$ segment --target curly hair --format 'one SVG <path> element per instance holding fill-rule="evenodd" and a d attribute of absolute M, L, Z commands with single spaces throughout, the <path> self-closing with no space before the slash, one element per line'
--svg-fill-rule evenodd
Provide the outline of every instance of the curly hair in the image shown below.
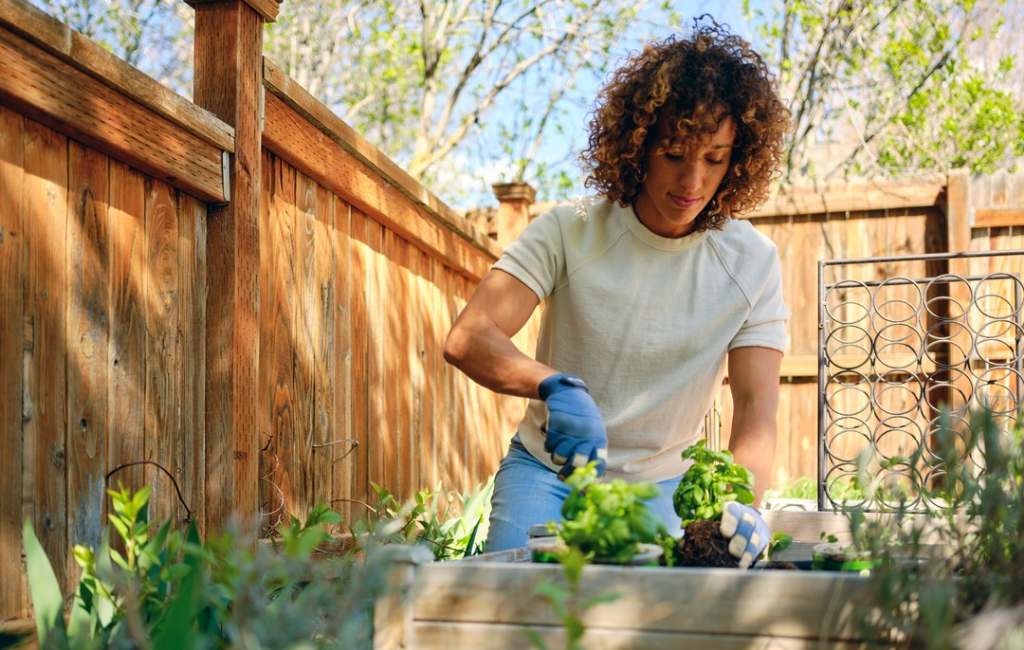
<path fill-rule="evenodd" d="M 716 193 L 694 223 L 694 231 L 718 229 L 732 216 L 754 209 L 768 198 L 769 190 L 784 156 L 783 140 L 790 123 L 790 112 L 777 95 L 774 78 L 764 61 L 748 43 L 711 19 L 709 25 L 701 25 L 704 16 L 696 19 L 693 33 L 685 38 L 670 37 L 647 45 L 641 52 L 630 57 L 598 94 L 589 127 L 589 143 L 580 157 L 584 171 L 589 172 L 585 185 L 624 207 L 635 203 L 644 182 L 647 155 L 657 146 L 688 149 L 715 132 L 727 116 L 732 116 L 737 129 L 728 170 Z M 675 120 L 674 136 L 667 142 L 659 142 L 659 120 Z"/>

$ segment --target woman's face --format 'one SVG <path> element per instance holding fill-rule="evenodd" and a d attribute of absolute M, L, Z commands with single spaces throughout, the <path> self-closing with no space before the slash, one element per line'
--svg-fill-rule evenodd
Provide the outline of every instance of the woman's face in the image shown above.
<path fill-rule="evenodd" d="M 645 162 L 646 178 L 634 204 L 634 209 L 641 223 L 654 233 L 667 238 L 678 238 L 690 234 L 696 218 L 714 196 L 729 167 L 731 153 L 736 134 L 736 127 L 733 118 L 727 115 L 714 134 L 702 136 L 702 141 L 687 150 L 669 145 L 671 138 L 669 120 L 660 120 L 658 137 Z"/>

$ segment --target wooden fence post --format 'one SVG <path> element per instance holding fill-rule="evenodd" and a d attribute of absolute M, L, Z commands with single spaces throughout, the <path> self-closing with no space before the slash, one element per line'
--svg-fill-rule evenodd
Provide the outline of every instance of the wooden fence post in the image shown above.
<path fill-rule="evenodd" d="M 497 239 L 499 246 L 503 249 L 515 240 L 529 223 L 529 206 L 534 202 L 536 195 L 536 190 L 526 182 L 515 182 L 513 183 L 497 183 L 492 185 L 494 195 L 499 201 L 499 206 L 497 218 Z"/>
<path fill-rule="evenodd" d="M 251 519 L 258 514 L 258 452 L 257 409 L 259 349 L 259 310 L 258 291 L 259 257 L 258 205 L 260 188 L 263 24 L 275 20 L 280 0 L 186 0 L 195 8 L 194 97 L 196 103 L 235 128 L 235 151 L 230 160 L 230 203 L 211 207 L 208 213 L 207 379 L 206 416 L 207 528 L 222 526 L 232 513 Z"/>

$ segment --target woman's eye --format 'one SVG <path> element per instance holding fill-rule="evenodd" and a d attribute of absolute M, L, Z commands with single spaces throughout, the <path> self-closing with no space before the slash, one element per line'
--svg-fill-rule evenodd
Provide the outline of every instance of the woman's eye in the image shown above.
<path fill-rule="evenodd" d="M 665 152 L 664 157 L 669 161 L 675 162 L 683 159 L 681 155 Z"/>
<path fill-rule="evenodd" d="M 715 165 L 720 165 L 724 164 L 725 160 L 723 159 L 705 159 L 708 164 Z"/>

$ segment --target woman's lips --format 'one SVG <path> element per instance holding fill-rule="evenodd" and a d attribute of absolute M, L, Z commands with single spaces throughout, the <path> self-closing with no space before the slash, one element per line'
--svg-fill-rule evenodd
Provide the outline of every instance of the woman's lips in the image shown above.
<path fill-rule="evenodd" d="M 687 198 L 671 194 L 669 194 L 669 197 L 676 206 L 682 209 L 689 209 L 696 205 L 700 199 L 699 198 Z"/>

